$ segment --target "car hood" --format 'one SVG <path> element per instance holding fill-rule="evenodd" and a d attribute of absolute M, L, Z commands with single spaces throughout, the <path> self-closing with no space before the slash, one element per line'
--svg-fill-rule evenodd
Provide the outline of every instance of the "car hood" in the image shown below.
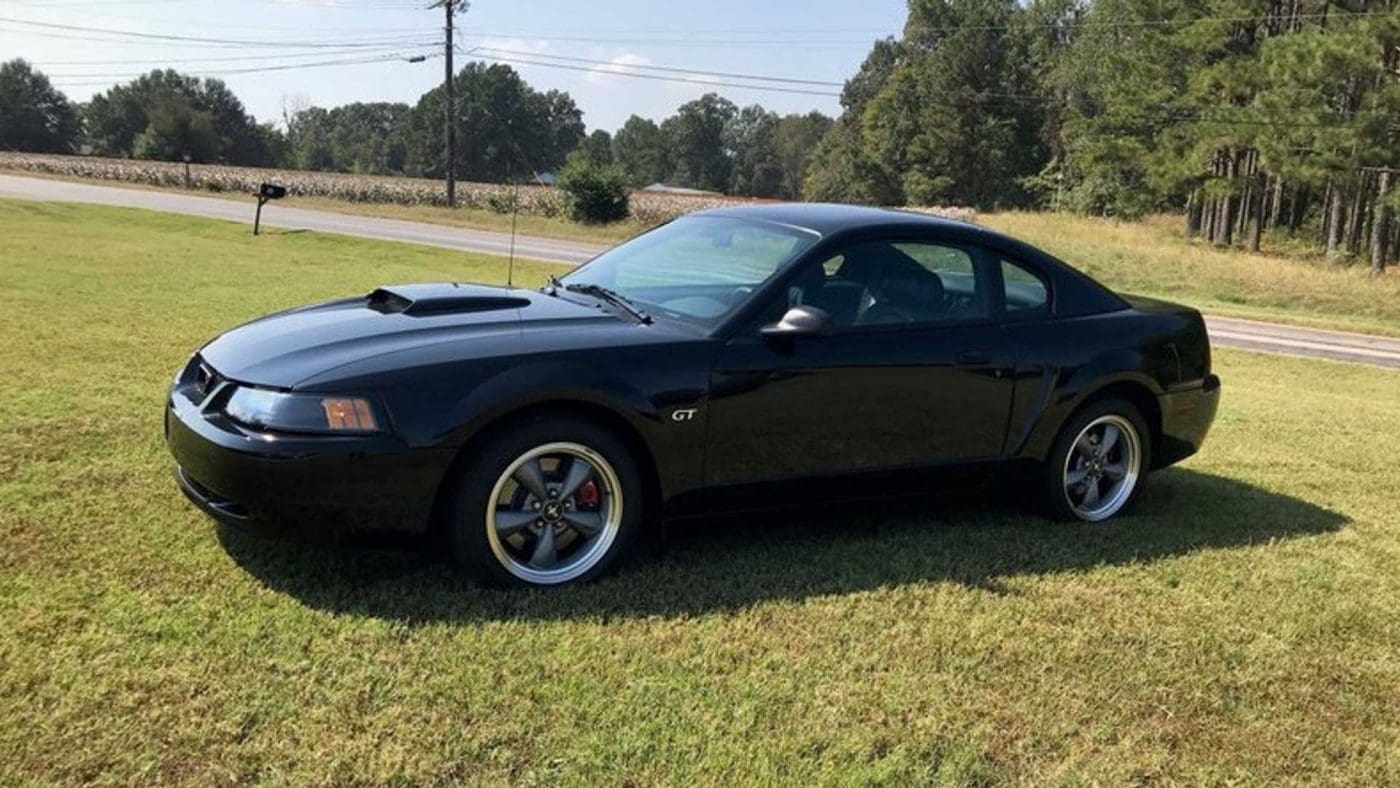
<path fill-rule="evenodd" d="M 376 356 L 451 342 L 460 354 L 470 346 L 469 355 L 492 355 L 494 347 L 519 347 L 519 339 L 525 332 L 570 329 L 596 324 L 626 325 L 618 316 L 594 306 L 533 291 L 466 284 L 444 283 L 382 287 L 365 296 L 311 305 L 263 317 L 230 330 L 207 344 L 200 352 L 205 362 L 227 379 L 262 386 L 288 389 L 319 374 Z"/>

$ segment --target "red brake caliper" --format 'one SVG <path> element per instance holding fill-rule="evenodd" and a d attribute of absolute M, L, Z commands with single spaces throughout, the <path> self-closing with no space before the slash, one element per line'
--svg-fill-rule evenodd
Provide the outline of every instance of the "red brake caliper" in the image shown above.
<path fill-rule="evenodd" d="M 579 487 L 576 495 L 580 506 L 591 509 L 597 507 L 599 503 L 599 492 L 595 482 L 590 480 Z"/>

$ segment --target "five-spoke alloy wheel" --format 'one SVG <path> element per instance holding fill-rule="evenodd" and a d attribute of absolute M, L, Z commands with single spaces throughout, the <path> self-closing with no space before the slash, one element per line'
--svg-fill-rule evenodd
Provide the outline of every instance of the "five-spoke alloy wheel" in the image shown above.
<path fill-rule="evenodd" d="M 535 584 L 556 584 L 578 578 L 598 563 L 616 539 L 625 506 L 614 468 L 599 453 L 579 443 L 559 442 L 538 446 L 524 453 L 499 476 L 486 509 L 486 530 L 492 552 L 505 569 L 523 581 Z"/>
<path fill-rule="evenodd" d="M 625 444 L 608 430 L 586 422 L 563 418 L 539 418 L 501 430 L 459 476 L 455 506 L 448 532 L 457 561 L 477 579 L 492 585 L 548 586 L 589 580 L 609 570 L 631 545 L 640 526 L 642 498 L 637 470 Z"/>
<path fill-rule="evenodd" d="M 1110 518 L 1125 508 L 1137 492 L 1150 455 L 1149 435 L 1138 408 L 1123 400 L 1106 399 L 1091 404 L 1073 417 L 1063 428 L 1045 468 L 1045 489 L 1052 514 L 1060 518 L 1096 522 Z"/>

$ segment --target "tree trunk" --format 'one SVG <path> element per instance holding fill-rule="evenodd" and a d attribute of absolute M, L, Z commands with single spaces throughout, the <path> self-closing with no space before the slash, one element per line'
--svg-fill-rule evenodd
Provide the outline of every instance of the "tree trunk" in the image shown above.
<path fill-rule="evenodd" d="M 1329 188 L 1326 229 L 1326 257 L 1335 259 L 1339 254 L 1342 237 L 1342 225 L 1343 197 L 1340 189 L 1333 183 Z"/>
<path fill-rule="evenodd" d="M 1228 246 L 1232 243 L 1233 223 L 1233 196 L 1228 192 L 1218 198 L 1218 206 L 1213 243 L 1218 246 Z M 1230 154 L 1226 154 L 1225 161 L 1227 183 L 1233 189 L 1233 182 L 1236 170 L 1235 159 Z"/>
<path fill-rule="evenodd" d="M 1186 233 L 1188 238 L 1194 238 L 1200 235 L 1202 219 L 1201 194 L 1199 188 L 1191 192 L 1188 198 L 1186 218 Z"/>
<path fill-rule="evenodd" d="M 1281 216 L 1284 193 L 1284 188 L 1283 179 L 1279 176 L 1273 176 L 1272 193 L 1268 221 L 1268 228 L 1277 228 L 1279 224 Z"/>
<path fill-rule="evenodd" d="M 1367 207 L 1367 179 L 1363 177 L 1355 190 L 1348 214 L 1346 230 L 1346 254 L 1350 257 L 1356 256 L 1360 250 L 1360 242 L 1363 226 L 1363 220 Z"/>
<path fill-rule="evenodd" d="M 1237 217 L 1235 221 L 1234 234 L 1241 237 L 1246 235 L 1248 218 L 1253 214 L 1252 207 L 1256 191 L 1252 172 L 1253 152 L 1245 149 L 1237 158 L 1238 164 L 1236 173 L 1243 181 L 1244 186 L 1238 205 Z"/>
<path fill-rule="evenodd" d="M 1296 233 L 1302 221 L 1303 215 L 1306 210 L 1307 202 L 1309 195 L 1306 187 L 1301 185 L 1292 190 L 1287 221 L 1287 225 L 1290 235 Z"/>
<path fill-rule="evenodd" d="M 1371 244 L 1371 260 L 1370 271 L 1372 275 L 1378 276 L 1384 273 L 1386 262 L 1386 250 L 1389 234 L 1389 212 L 1386 200 L 1390 179 L 1390 170 L 1386 169 L 1379 172 L 1375 204 L 1375 214 L 1372 225 Z"/>
<path fill-rule="evenodd" d="M 1264 211 L 1265 195 L 1261 181 L 1255 191 L 1258 195 L 1254 198 L 1253 209 L 1249 220 L 1248 237 L 1248 247 L 1251 252 L 1258 253 L 1261 247 L 1262 224 L 1265 216 Z"/>

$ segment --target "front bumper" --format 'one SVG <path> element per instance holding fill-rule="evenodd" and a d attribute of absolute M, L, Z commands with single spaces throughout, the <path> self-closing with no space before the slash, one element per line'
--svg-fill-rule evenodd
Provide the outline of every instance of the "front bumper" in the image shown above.
<path fill-rule="evenodd" d="M 391 436 L 311 437 L 251 433 L 215 413 L 209 413 L 177 391 L 170 396 L 165 412 L 165 438 L 177 465 L 177 483 L 188 498 L 208 514 L 225 523 L 254 523 L 301 531 L 390 531 L 423 532 L 429 524 L 438 488 L 455 455 L 451 450 L 408 448 Z"/>
<path fill-rule="evenodd" d="M 1153 448 L 1153 467 L 1163 467 L 1180 461 L 1196 453 L 1200 448 L 1214 420 L 1219 404 L 1221 385 L 1220 378 L 1210 373 L 1202 382 L 1187 388 L 1170 391 L 1160 396 L 1159 401 L 1162 417 L 1162 431 L 1159 445 Z"/>

